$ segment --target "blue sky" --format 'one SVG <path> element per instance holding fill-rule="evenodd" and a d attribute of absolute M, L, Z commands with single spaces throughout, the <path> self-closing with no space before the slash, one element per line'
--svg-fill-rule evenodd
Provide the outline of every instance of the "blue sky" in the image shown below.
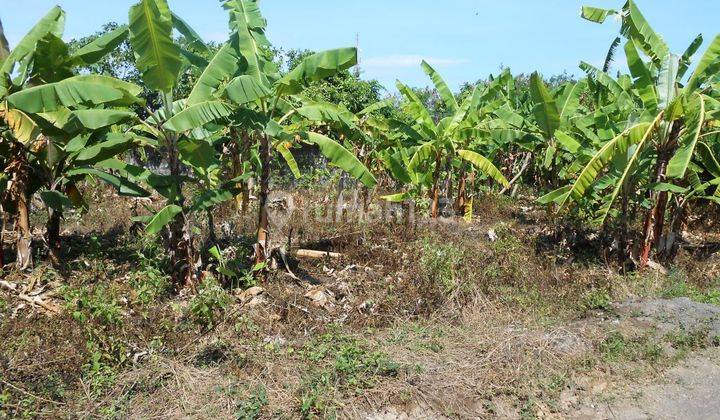
<path fill-rule="evenodd" d="M 419 66 L 423 57 L 436 67 L 453 87 L 485 77 L 502 65 L 509 66 L 514 73 L 540 70 L 547 75 L 568 71 L 576 74 L 579 60 L 601 64 L 611 41 L 618 33 L 618 24 L 612 20 L 601 26 L 584 21 L 578 15 L 583 4 L 612 8 L 620 8 L 624 0 L 514 0 L 501 2 L 486 0 L 262 0 L 261 5 L 269 23 L 268 35 L 276 46 L 284 48 L 307 48 L 317 50 L 355 45 L 356 33 L 360 38 L 363 77 L 377 79 L 390 88 L 397 78 L 411 85 L 423 86 L 429 83 Z M 91 33 L 108 21 L 126 22 L 128 9 L 134 0 L 3 0 L 0 16 L 12 45 L 51 7 L 59 3 L 67 12 L 66 39 Z M 655 29 L 662 34 L 674 52 L 681 53 L 698 33 L 703 33 L 707 44 L 720 30 L 720 0 L 638 0 L 638 4 Z M 186 20 L 207 40 L 222 41 L 226 39 L 227 17 L 217 0 L 169 0 L 171 8 Z"/>

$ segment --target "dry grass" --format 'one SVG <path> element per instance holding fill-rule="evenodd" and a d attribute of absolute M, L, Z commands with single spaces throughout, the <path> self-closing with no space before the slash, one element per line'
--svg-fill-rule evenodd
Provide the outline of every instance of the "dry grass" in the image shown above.
<path fill-rule="evenodd" d="M 556 240 L 568 232 L 549 224 L 544 211 L 528 209 L 529 203 L 480 201 L 482 217 L 470 224 L 457 221 L 435 223 L 422 220 L 410 227 L 403 223 L 308 220 L 296 214 L 275 233 L 281 243 L 291 238 L 291 245 L 343 253 L 342 260 L 291 261 L 291 269 L 304 280 L 295 282 L 282 269 L 269 277 L 257 306 L 234 303 L 221 314 L 220 322 L 209 330 L 194 324 L 187 314 L 188 298 L 154 293 L 147 303 L 140 298 L 158 274 L 138 254 L 156 255 L 126 232 L 130 203 L 115 203 L 123 220 L 114 220 L 109 208 L 94 209 L 98 222 L 75 231 L 68 255 L 72 262 L 45 281 L 64 283 L 75 298 L 57 301 L 68 307 L 66 315 L 49 320 L 42 314 L 17 306 L 10 295 L 0 295 L 0 332 L 11 339 L 0 343 L 0 368 L 3 379 L 15 387 L 0 385 L 11 413 L 44 416 L 167 418 L 332 416 L 361 417 L 391 412 L 466 418 L 564 412 L 569 407 L 566 393 L 584 378 L 618 374 L 596 354 L 609 333 L 608 312 L 595 312 L 613 300 L 661 294 L 668 288 L 668 277 L 657 273 L 623 277 L 603 264 L 592 248 L 598 246 L 583 233 L 573 234 L 571 241 Z M 223 245 L 242 251 L 254 221 L 252 215 L 238 216 L 225 206 L 216 213 Z M 684 280 L 701 288 L 707 274 L 716 275 L 718 264 L 685 253 L 680 260 Z M 326 304 L 316 306 L 306 295 L 312 289 L 328 295 Z M 294 195 L 305 204 L 321 202 L 318 192 Z M 55 381 L 62 386 L 61 392 L 52 391 Z"/>

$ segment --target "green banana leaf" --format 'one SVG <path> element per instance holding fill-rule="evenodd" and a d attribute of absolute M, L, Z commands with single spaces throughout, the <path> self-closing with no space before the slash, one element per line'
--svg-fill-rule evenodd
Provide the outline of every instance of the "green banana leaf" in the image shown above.
<path fill-rule="evenodd" d="M 67 178 L 71 179 L 80 177 L 91 176 L 97 177 L 104 182 L 116 188 L 119 194 L 123 196 L 138 197 L 149 197 L 150 193 L 138 185 L 125 178 L 121 177 L 93 168 L 80 168 L 71 170 L 66 173 Z"/>
<path fill-rule="evenodd" d="M 127 111 L 112 109 L 90 109 L 88 110 L 76 110 L 71 112 L 71 116 L 76 119 L 83 127 L 92 130 L 96 130 L 123 122 L 129 121 L 136 117 L 135 113 L 131 111 Z"/>
<path fill-rule="evenodd" d="M 243 105 L 268 97 L 271 93 L 270 89 L 268 88 L 255 78 L 248 75 L 241 75 L 232 80 L 225 89 L 224 95 L 237 105 Z"/>
<path fill-rule="evenodd" d="M 423 60 L 421 65 L 425 73 L 430 77 L 434 84 L 438 93 L 445 104 L 448 110 L 454 113 L 458 112 L 459 105 L 454 95 L 445 81 L 436 70 Z"/>
<path fill-rule="evenodd" d="M 316 144 L 320 149 L 321 153 L 326 157 L 336 166 L 348 173 L 369 188 L 374 188 L 377 182 L 372 173 L 349 151 L 333 140 L 325 136 L 315 133 L 310 132 L 305 135 L 305 140 L 312 144 Z"/>
<path fill-rule="evenodd" d="M 188 43 L 188 47 L 191 49 L 201 53 L 206 53 L 210 51 L 208 47 L 202 39 L 202 37 L 185 21 L 173 12 L 171 12 L 171 16 L 173 27 L 179 32 L 180 32 Z"/>
<path fill-rule="evenodd" d="M 167 129 L 176 132 L 183 132 L 201 127 L 208 123 L 218 120 L 218 119 L 230 116 L 233 112 L 233 108 L 227 104 L 219 100 L 210 100 L 212 101 L 203 102 L 190 106 L 176 114 L 162 125 Z"/>
<path fill-rule="evenodd" d="M 18 63 L 25 59 L 28 56 L 34 53 L 37 43 L 48 34 L 52 34 L 58 37 L 62 36 L 64 28 L 65 12 L 58 6 L 51 9 L 20 41 L 8 55 L 0 68 L 0 86 L 5 90 L 0 92 L 4 95 L 7 88 L 5 75 L 10 76 Z"/>
<path fill-rule="evenodd" d="M 70 56 L 68 61 L 74 65 L 89 65 L 97 62 L 109 53 L 117 48 L 121 43 L 127 39 L 129 31 L 127 25 L 123 25 L 113 30 L 106 33 L 89 43 L 83 46 L 77 50 Z"/>
<path fill-rule="evenodd" d="M 691 92 L 701 86 L 712 78 L 717 76 L 720 71 L 720 33 L 714 39 L 701 59 L 696 69 L 687 84 L 686 91 Z"/>
<path fill-rule="evenodd" d="M 276 144 L 275 148 L 281 155 L 287 164 L 296 179 L 298 179 L 302 176 L 300 172 L 298 164 L 293 155 L 285 143 L 281 141 Z"/>
<path fill-rule="evenodd" d="M 461 150 L 457 152 L 461 158 L 469 162 L 482 173 L 499 183 L 505 187 L 509 187 L 510 186 L 509 182 L 496 166 L 487 158 L 473 151 L 467 150 Z"/>
<path fill-rule="evenodd" d="M 623 10 L 623 23 L 620 31 L 628 38 L 636 41 L 646 55 L 650 57 L 655 64 L 660 65 L 661 62 L 670 52 L 669 48 L 662 38 L 655 32 L 640 11 L 634 0 L 628 0 Z"/>
<path fill-rule="evenodd" d="M 615 15 L 618 13 L 616 10 L 610 9 L 606 9 L 588 6 L 583 6 L 581 10 L 581 17 L 592 22 L 603 24 L 608 16 Z"/>
<path fill-rule="evenodd" d="M 689 165 L 693 157 L 705 120 L 705 104 L 703 98 L 699 93 L 695 93 L 692 99 L 686 107 L 686 119 L 685 124 L 687 128 L 680 137 L 678 149 L 670 161 L 667 168 L 667 174 L 669 178 L 673 178 L 680 179 L 684 178 Z"/>
<path fill-rule="evenodd" d="M 86 81 L 78 77 L 74 77 L 62 81 L 25 89 L 8 96 L 7 101 L 13 107 L 29 113 L 51 112 L 63 107 L 71 107 L 79 105 L 98 105 L 115 101 L 122 99 L 124 95 L 122 91 L 108 85 Z"/>
<path fill-rule="evenodd" d="M 246 66 L 243 70 L 243 74 L 249 75 L 264 84 L 268 83 L 267 77 L 264 70 L 267 65 L 267 51 L 272 47 L 264 33 L 267 22 L 263 17 L 257 0 L 229 0 L 224 2 L 224 8 L 230 12 L 230 22 L 232 42 L 236 43 L 239 54 L 244 58 Z"/>
<path fill-rule="evenodd" d="M 74 206 L 71 200 L 64 194 L 58 191 L 50 190 L 44 190 L 39 193 L 40 197 L 46 206 L 58 212 L 62 212 L 66 209 L 73 208 Z"/>
<path fill-rule="evenodd" d="M 277 96 L 298 94 L 304 90 L 308 83 L 318 81 L 334 75 L 343 70 L 349 69 L 357 64 L 357 48 L 343 48 L 318 53 L 311 55 L 306 58 L 295 68 L 279 80 L 278 80 L 274 86 Z"/>
<path fill-rule="evenodd" d="M 625 45 L 625 51 L 629 69 L 635 81 L 635 85 L 639 92 L 640 97 L 646 109 L 653 113 L 658 109 L 658 97 L 651 71 L 643 61 L 638 52 L 634 41 L 630 40 Z"/>
<path fill-rule="evenodd" d="M 179 46 L 175 44 L 172 36 L 173 22 L 171 13 L 166 0 L 142 0 L 130 8 L 129 17 L 129 39 L 136 57 L 136 66 L 141 73 L 143 79 L 149 88 L 167 93 L 172 91 L 182 66 L 182 61 Z"/>
<path fill-rule="evenodd" d="M 678 74 L 678 80 L 682 79 L 685 75 L 691 64 L 691 59 L 694 55 L 699 49 L 702 45 L 704 41 L 703 35 L 699 34 L 691 43 L 681 57 L 680 62 Z"/>
<path fill-rule="evenodd" d="M 173 221 L 174 218 L 183 211 L 181 207 L 176 205 L 168 205 L 159 211 L 151 218 L 146 227 L 145 232 L 147 235 L 152 236 L 156 235 L 161 232 L 163 228 Z"/>
<path fill-rule="evenodd" d="M 530 91 L 534 104 L 533 113 L 537 122 L 547 139 L 553 138 L 555 132 L 560 126 L 560 114 L 556 103 L 539 74 L 536 72 L 532 74 L 530 81 Z"/>
<path fill-rule="evenodd" d="M 94 145 L 81 149 L 74 158 L 75 165 L 91 165 L 111 158 L 130 149 L 133 145 L 133 138 L 127 135 L 112 133 L 105 135 L 106 140 Z"/>
<path fill-rule="evenodd" d="M 228 42 L 221 47 L 211 60 L 193 87 L 187 100 L 187 106 L 191 106 L 213 99 L 213 94 L 220 88 L 222 84 L 236 75 L 239 70 L 240 62 L 240 58 L 236 43 Z"/>

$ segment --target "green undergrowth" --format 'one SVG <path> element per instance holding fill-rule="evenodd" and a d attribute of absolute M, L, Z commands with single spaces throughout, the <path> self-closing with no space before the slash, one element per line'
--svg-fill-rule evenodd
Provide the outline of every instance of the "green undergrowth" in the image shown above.
<path fill-rule="evenodd" d="M 720 306 L 720 279 L 715 279 L 709 282 L 705 287 L 701 287 L 691 282 L 687 274 L 681 268 L 674 268 L 669 274 L 661 293 L 661 297 L 668 298 L 687 297 L 697 302 Z"/>
<path fill-rule="evenodd" d="M 340 404 L 340 399 L 360 395 L 367 389 L 372 388 L 385 378 L 397 376 L 402 368 L 399 364 L 391 360 L 388 355 L 380 351 L 373 350 L 369 344 L 344 333 L 338 327 L 331 327 L 327 333 L 313 339 L 298 350 L 298 355 L 308 368 L 298 392 L 300 404 L 299 411 L 305 419 L 317 416 L 322 418 L 334 415 Z"/>

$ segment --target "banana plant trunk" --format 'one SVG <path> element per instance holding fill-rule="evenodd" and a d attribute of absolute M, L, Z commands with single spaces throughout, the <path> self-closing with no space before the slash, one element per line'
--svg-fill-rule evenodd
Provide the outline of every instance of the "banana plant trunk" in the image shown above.
<path fill-rule="evenodd" d="M 453 174 L 452 167 L 453 169 L 452 162 L 453 162 L 452 155 L 448 155 L 446 163 L 446 167 L 452 169 L 447 171 L 447 174 L 445 182 L 445 197 L 446 203 L 453 203 Z"/>
<path fill-rule="evenodd" d="M 196 287 L 196 278 L 194 270 L 195 259 L 193 237 L 184 210 L 177 214 L 169 225 L 168 248 L 170 252 L 173 284 L 177 290 L 188 289 L 193 291 Z M 182 208 L 184 204 L 182 173 L 182 169 L 177 142 L 177 136 L 171 135 L 169 139 L 169 163 L 171 175 L 175 181 L 175 185 L 177 189 L 177 197 L 174 204 Z"/>
<path fill-rule="evenodd" d="M 22 145 L 14 143 L 11 150 L 12 156 L 12 160 L 8 166 L 11 170 L 12 176 L 12 184 L 9 190 L 9 198 L 14 201 L 16 208 L 16 231 L 17 235 L 16 244 L 16 250 L 17 254 L 16 263 L 17 268 L 21 270 L 25 270 L 32 267 L 32 236 L 30 226 L 30 206 L 27 188 L 29 177 L 29 171 L 25 151 Z"/>
<path fill-rule="evenodd" d="M 250 153 L 250 135 L 246 132 L 238 135 L 237 129 L 232 129 L 233 142 L 231 143 L 232 177 L 237 178 L 245 174 L 243 163 L 250 160 L 249 151 Z M 240 181 L 240 193 L 236 198 L 236 207 L 243 215 L 247 214 L 250 194 L 248 181 Z"/>
<path fill-rule="evenodd" d="M 455 201 L 454 207 L 457 215 L 465 215 L 466 206 L 468 201 L 467 198 L 467 174 L 463 165 L 463 168 L 459 176 L 458 187 L 458 194 Z"/>
<path fill-rule="evenodd" d="M 688 201 L 682 200 L 676 204 L 672 213 L 672 220 L 670 225 L 669 232 L 665 240 L 663 248 L 661 250 L 664 258 L 669 261 L 674 260 L 679 250 L 680 244 L 681 232 L 686 219 Z"/>
<path fill-rule="evenodd" d="M 4 235 L 6 223 L 5 211 L 2 207 L 2 204 L 0 204 L 0 270 L 4 268 L 5 264 L 4 241 Z"/>
<path fill-rule="evenodd" d="M 624 273 L 628 258 L 627 252 L 628 246 L 628 234 L 629 202 L 628 187 L 623 185 L 622 192 L 622 204 L 619 230 L 618 251 L 618 260 Z"/>
<path fill-rule="evenodd" d="M 251 193 L 251 183 L 252 179 L 247 179 L 249 180 L 241 182 L 241 191 L 242 199 L 241 210 L 243 215 L 247 214 L 248 211 Z M 245 133 L 242 135 L 241 154 L 241 162 L 249 162 L 251 159 L 250 153 L 251 143 L 251 138 L 249 133 Z M 241 175 L 244 174 L 244 167 L 241 171 Z"/>
<path fill-rule="evenodd" d="M 372 194 L 371 189 L 364 185 L 365 184 L 361 184 L 361 194 L 363 206 L 363 213 L 368 213 L 371 203 L 372 198 Z M 371 155 L 368 153 L 363 162 L 364 166 L 367 168 L 371 168 Z"/>
<path fill-rule="evenodd" d="M 206 248 L 208 248 L 212 245 L 216 245 L 218 241 L 216 231 L 215 222 L 213 214 L 211 210 L 207 210 L 206 215 L 207 215 L 208 231 L 207 245 Z"/>
<path fill-rule="evenodd" d="M 437 153 L 436 158 L 435 167 L 433 177 L 433 187 L 431 193 L 431 199 L 432 201 L 430 211 L 430 216 L 434 219 L 438 218 L 439 214 L 439 197 L 440 195 L 439 186 L 442 162 L 442 157 L 440 153 Z"/>
<path fill-rule="evenodd" d="M 17 234 L 18 234 L 16 246 L 17 252 L 17 259 L 16 257 L 17 267 L 21 270 L 25 270 L 32 267 L 32 238 L 29 221 L 29 205 L 27 197 L 28 196 L 23 195 L 18 196 L 17 207 L 18 218 L 17 223 Z"/>
<path fill-rule="evenodd" d="M 260 140 L 261 173 L 259 197 L 258 196 L 259 204 L 257 241 L 255 245 L 255 258 L 256 264 L 260 264 L 266 262 L 268 257 L 269 235 L 269 222 L 268 203 L 270 176 L 270 140 L 266 134 L 262 134 Z"/>
<path fill-rule="evenodd" d="M 51 208 L 48 208 L 48 220 L 46 226 L 46 238 L 49 254 L 50 262 L 54 265 L 60 264 L 61 258 L 61 251 L 60 228 L 62 216 L 61 212 Z"/>
<path fill-rule="evenodd" d="M 650 254 L 653 246 L 657 241 L 663 230 L 668 196 L 667 192 L 662 192 L 658 194 L 651 193 L 651 197 L 655 203 L 652 209 L 648 211 L 644 222 L 643 235 L 643 243 L 640 255 L 640 264 L 641 268 L 646 267 L 650 259 Z M 671 155 L 671 151 L 662 149 L 659 153 L 655 169 L 653 182 L 658 183 L 662 183 L 666 178 L 666 171 Z"/>

